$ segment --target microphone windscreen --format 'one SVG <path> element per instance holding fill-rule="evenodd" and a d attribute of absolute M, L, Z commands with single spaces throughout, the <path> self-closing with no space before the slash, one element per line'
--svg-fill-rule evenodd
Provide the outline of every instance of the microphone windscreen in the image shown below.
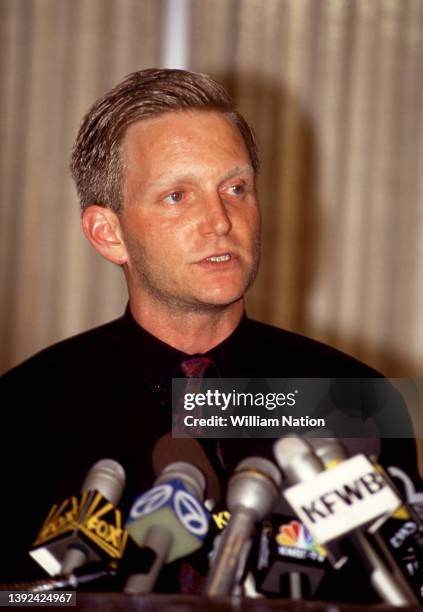
<path fill-rule="evenodd" d="M 304 433 L 304 436 L 311 445 L 316 449 L 316 445 L 321 448 L 323 441 L 327 441 L 329 446 L 332 440 L 334 444 L 340 444 L 346 451 L 347 457 L 352 457 L 358 454 L 363 454 L 368 457 L 377 459 L 379 457 L 381 450 L 381 439 L 378 437 L 335 437 L 329 429 L 325 428 L 319 428 L 319 430 L 313 429 L 309 430 Z M 317 440 L 320 442 L 313 442 Z"/>
<path fill-rule="evenodd" d="M 152 452 L 152 465 L 155 476 L 159 476 L 169 464 L 182 461 L 190 463 L 200 469 L 206 478 L 207 485 L 206 494 L 207 499 L 219 500 L 221 493 L 219 480 L 213 468 L 211 463 L 203 449 L 197 440 L 193 438 L 173 438 L 169 432 L 158 440 Z"/>
<path fill-rule="evenodd" d="M 119 503 L 121 497 L 126 483 L 126 476 L 123 467 L 116 461 L 112 459 L 102 459 L 95 463 L 88 472 L 81 488 L 82 491 L 97 490 L 111 503 L 115 506 Z"/>

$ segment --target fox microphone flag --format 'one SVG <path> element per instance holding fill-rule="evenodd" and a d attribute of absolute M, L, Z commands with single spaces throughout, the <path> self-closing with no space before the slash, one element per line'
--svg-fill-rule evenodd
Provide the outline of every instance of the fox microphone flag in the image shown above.
<path fill-rule="evenodd" d="M 121 465 L 112 459 L 104 459 L 97 462 L 89 471 L 83 484 L 81 495 L 68 497 L 60 504 L 53 504 L 37 536 L 29 555 L 51 576 L 70 573 L 76 568 L 92 561 L 107 560 L 117 560 L 122 558 L 128 535 L 123 526 L 121 514 L 115 506 L 120 500 L 125 484 L 125 473 Z"/>

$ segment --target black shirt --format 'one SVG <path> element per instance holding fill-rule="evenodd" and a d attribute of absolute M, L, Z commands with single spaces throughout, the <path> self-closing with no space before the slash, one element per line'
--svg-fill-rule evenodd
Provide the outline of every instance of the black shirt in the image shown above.
<path fill-rule="evenodd" d="M 193 358 L 155 338 L 136 323 L 128 308 L 124 316 L 108 324 L 66 340 L 44 350 L 3 376 L 1 386 L 2 424 L 2 490 L 8 493 L 2 504 L 1 517 L 6 533 L 2 556 L 9 561 L 0 568 L 0 581 L 14 581 L 43 575 L 29 558 L 27 552 L 51 504 L 67 496 L 78 493 L 88 469 L 100 458 L 114 458 L 122 464 L 127 474 L 127 484 L 121 506 L 125 516 L 134 497 L 152 486 L 155 477 L 151 463 L 151 455 L 157 441 L 171 430 L 171 380 L 183 360 Z M 215 365 L 219 376 L 226 378 L 336 377 L 345 379 L 379 377 L 379 373 L 356 360 L 330 347 L 302 336 L 251 320 L 244 316 L 235 331 L 207 354 Z M 227 473 L 223 473 L 217 464 L 212 443 L 202 442 L 221 480 L 225 480 L 241 457 L 256 454 L 271 456 L 271 440 L 243 440 L 221 440 Z M 417 479 L 414 441 L 390 439 L 382 448 L 383 460 L 389 464 L 393 454 L 413 478 Z M 409 423 L 408 415 L 399 401 L 403 421 Z"/>

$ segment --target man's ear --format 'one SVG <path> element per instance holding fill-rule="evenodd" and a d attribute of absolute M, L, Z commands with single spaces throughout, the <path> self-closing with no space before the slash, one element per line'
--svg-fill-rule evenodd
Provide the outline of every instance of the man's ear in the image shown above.
<path fill-rule="evenodd" d="M 85 236 L 96 250 L 99 253 L 108 260 L 118 265 L 123 265 L 127 260 L 127 253 L 123 238 L 119 219 L 115 212 L 109 208 L 96 205 L 90 205 L 82 212 L 82 225 Z"/>

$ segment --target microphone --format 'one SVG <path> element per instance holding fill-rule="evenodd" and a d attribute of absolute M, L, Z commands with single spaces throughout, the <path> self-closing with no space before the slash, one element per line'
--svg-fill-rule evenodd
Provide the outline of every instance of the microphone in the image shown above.
<path fill-rule="evenodd" d="M 147 570 L 133 574 L 128 579 L 124 589 L 125 593 L 148 593 L 152 591 L 163 565 L 190 554 L 199 549 L 203 544 L 208 532 L 210 518 L 210 514 L 201 504 L 206 486 L 205 478 L 198 468 L 186 462 L 179 461 L 169 464 L 156 480 L 153 489 L 135 499 L 126 524 L 126 528 L 131 537 L 139 547 L 146 547 L 153 550 L 156 555 Z"/>
<path fill-rule="evenodd" d="M 370 533 L 365 536 L 369 539 L 374 541 L 374 546 L 380 549 L 397 578 L 401 583 L 405 580 L 421 603 L 423 601 L 423 584 L 421 575 L 423 544 L 419 536 L 421 531 L 421 524 L 412 507 L 403 502 L 401 507 L 381 525 L 376 525 L 377 531 L 370 526 Z M 314 449 L 316 455 L 320 457 L 326 468 L 330 468 L 347 459 L 347 452 L 343 445 L 334 438 L 310 438 L 310 442 Z M 378 465 L 388 483 L 401 498 L 398 490 L 385 470 Z"/>
<path fill-rule="evenodd" d="M 332 541 L 346 532 L 346 524 L 349 532 L 358 527 L 385 519 L 402 504 L 400 498 L 391 488 L 383 476 L 365 456 L 359 454 L 326 472 L 324 464 L 315 453 L 310 443 L 296 436 L 277 440 L 274 447 L 275 456 L 291 483 L 299 483 L 284 492 L 285 497 L 321 544 Z"/>
<path fill-rule="evenodd" d="M 328 562 L 336 569 L 340 569 L 348 560 L 346 553 L 335 541 L 324 547 L 313 536 L 305 524 L 289 515 L 289 508 L 283 508 L 283 514 L 272 514 L 267 528 L 262 534 L 258 562 L 258 574 L 261 581 L 260 590 L 266 593 L 283 594 L 293 599 L 302 599 L 314 596 L 328 570 Z M 285 438 L 284 448 L 278 456 L 278 447 L 275 447 L 275 458 L 290 483 L 312 480 L 323 470 L 323 465 L 307 444 L 298 445 L 295 438 Z"/>
<path fill-rule="evenodd" d="M 255 523 L 261 520 L 270 512 L 280 496 L 281 476 L 276 466 L 265 458 L 253 457 L 244 460 L 239 463 L 228 483 L 227 504 L 231 517 L 225 530 L 222 534 L 207 578 L 204 591 L 207 596 L 223 596 L 231 593 L 239 571 L 239 561 L 246 559 L 250 543 L 250 539 Z"/>
<path fill-rule="evenodd" d="M 254 547 L 253 562 L 254 568 L 253 572 L 256 579 L 257 590 L 265 595 L 283 597 L 294 599 L 306 599 L 315 595 L 329 567 L 326 550 L 316 542 L 304 525 L 290 514 L 281 513 L 279 506 L 263 524 Z"/>
<path fill-rule="evenodd" d="M 152 465 L 155 476 L 159 476 L 168 465 L 176 461 L 183 461 L 191 464 L 197 467 L 204 475 L 206 479 L 206 487 L 205 498 L 214 502 L 219 501 L 221 496 L 221 487 L 216 473 L 209 458 L 197 439 L 193 438 L 172 438 L 171 434 L 167 433 L 158 440 L 153 449 L 152 456 Z"/>
<path fill-rule="evenodd" d="M 105 579 L 115 578 L 118 574 L 117 569 L 102 562 L 91 562 L 82 567 L 76 568 L 71 574 L 62 574 L 46 579 L 42 579 L 29 582 L 23 582 L 0 585 L 0 590 L 24 591 L 36 593 L 58 590 L 75 590 L 87 585 L 91 585 Z"/>
<path fill-rule="evenodd" d="M 274 450 L 277 461 L 292 483 L 298 483 L 283 492 L 286 498 L 296 513 L 317 540 L 324 546 L 349 534 L 348 540 L 369 571 L 371 585 L 383 600 L 393 605 L 405 605 L 417 602 L 413 594 L 404 581 L 387 566 L 359 528 L 373 523 L 377 519 L 385 518 L 400 505 L 400 500 L 390 487 L 383 477 L 362 454 L 343 462 L 346 453 L 336 441 L 325 437 L 315 453 L 311 441 L 307 442 L 296 436 L 287 438 L 282 438 L 275 443 Z M 340 464 L 326 471 L 322 458 Z"/>
<path fill-rule="evenodd" d="M 115 506 L 120 500 L 125 484 L 125 471 L 119 463 L 111 459 L 103 459 L 94 464 L 87 474 L 81 489 L 81 495 L 67 498 L 59 505 L 54 503 L 44 522 L 29 554 L 51 576 L 62 574 L 71 574 L 77 568 L 92 561 L 109 560 L 117 560 L 122 558 L 128 536 L 122 526 L 121 512 Z"/>

